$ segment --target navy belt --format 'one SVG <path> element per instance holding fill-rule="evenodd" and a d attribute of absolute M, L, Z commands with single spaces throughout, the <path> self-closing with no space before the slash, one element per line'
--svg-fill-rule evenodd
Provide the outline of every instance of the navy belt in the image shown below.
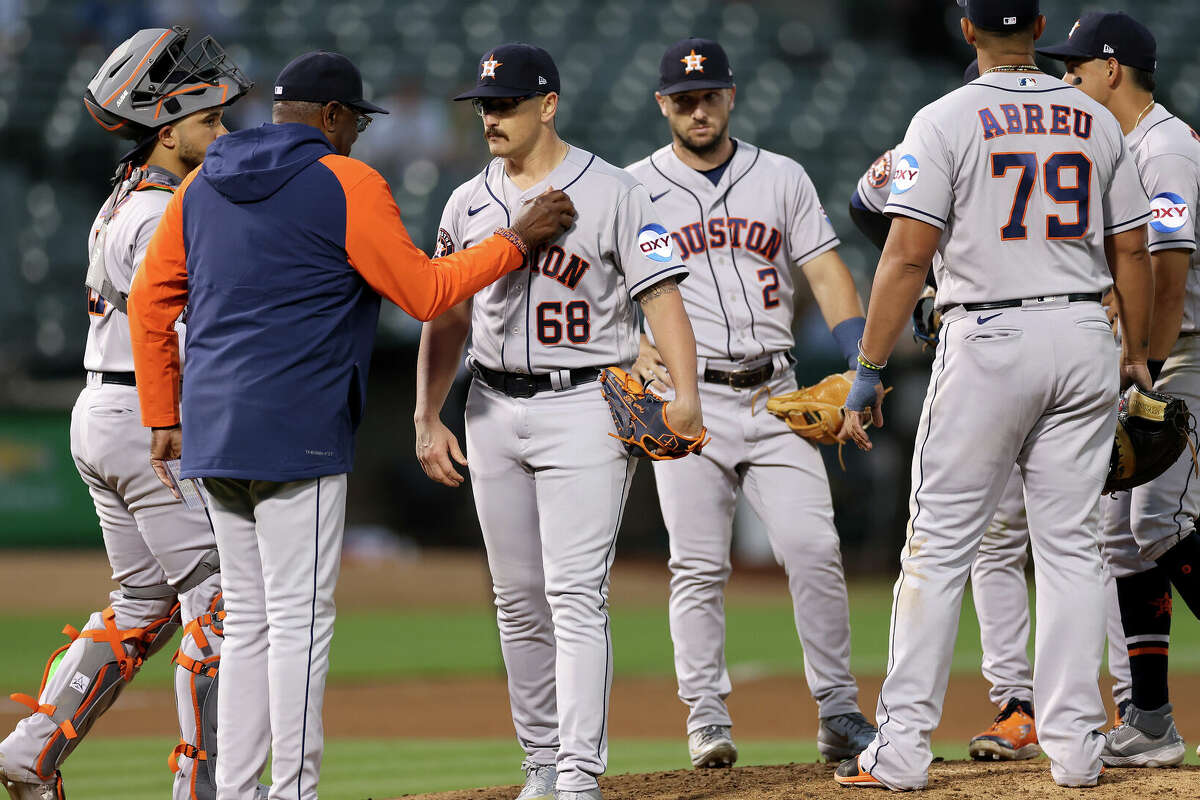
<path fill-rule="evenodd" d="M 471 369 L 475 376 L 492 388 L 514 398 L 529 398 L 540 392 L 554 390 L 551 374 L 532 375 L 497 371 L 476 363 L 472 363 Z M 570 369 L 569 373 L 571 387 L 599 380 L 599 369 L 594 367 Z"/>
<path fill-rule="evenodd" d="M 100 379 L 102 384 L 112 384 L 132 387 L 136 387 L 135 372 L 105 372 L 100 374 Z"/>
<path fill-rule="evenodd" d="M 965 303 L 961 306 L 968 311 L 983 311 L 988 310 L 1020 307 L 1027 301 L 1042 301 L 1048 298 L 1058 297 L 1063 295 L 1047 295 L 1047 296 L 978 303 Z M 1076 293 L 1066 294 L 1065 297 L 1068 302 L 1101 302 L 1102 293 Z"/>

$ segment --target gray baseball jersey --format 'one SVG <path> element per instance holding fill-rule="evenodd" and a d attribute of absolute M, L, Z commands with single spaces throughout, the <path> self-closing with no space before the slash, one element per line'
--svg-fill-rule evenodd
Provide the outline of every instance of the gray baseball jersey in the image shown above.
<path fill-rule="evenodd" d="M 515 221 L 521 207 L 550 187 L 567 191 L 578 213 L 574 226 L 551 244 L 538 249 L 523 267 L 480 291 L 474 298 L 469 356 L 489 369 L 537 374 L 563 369 L 631 363 L 637 354 L 637 313 L 631 298 L 659 281 L 672 277 L 678 280 L 688 276 L 653 208 L 647 191 L 633 177 L 590 153 L 572 146 L 561 164 L 537 185 L 523 192 L 506 176 L 501 159 L 493 159 L 480 175 L 457 188 L 445 206 L 438 235 L 437 256 L 468 247 Z"/>
<path fill-rule="evenodd" d="M 692 271 L 687 287 L 682 293 L 696 337 L 699 357 L 741 362 L 793 347 L 792 323 L 794 286 L 790 269 L 836 247 L 840 243 L 804 168 L 792 159 L 737 140 L 737 150 L 717 185 L 678 159 L 670 144 L 626 168 L 647 187 L 656 210 L 670 221 L 670 236 L 678 255 Z"/>
<path fill-rule="evenodd" d="M 1191 251 L 1191 268 L 1188 273 L 1182 332 L 1200 331 L 1200 251 L 1196 248 L 1200 237 L 1200 225 L 1194 213 L 1200 198 L 1200 135 L 1160 104 L 1156 105 L 1126 138 L 1150 201 L 1153 217 L 1148 229 L 1149 248 L 1151 253 L 1168 249 L 1185 249 Z"/>
<path fill-rule="evenodd" d="M 912 217 L 944 230 L 939 249 L 944 261 L 936 267 L 939 305 L 994 301 L 1038 295 L 1102 292 L 1112 284 L 1104 256 L 1104 237 L 1146 224 L 1149 204 L 1117 121 L 1107 109 L 1058 79 L 1042 74 L 999 73 L 986 75 L 922 109 L 914 118 L 893 164 L 893 179 L 885 213 Z"/>
<path fill-rule="evenodd" d="M 128 295 L 135 270 L 141 262 L 150 240 L 179 180 L 165 171 L 156 169 L 112 209 L 107 202 L 97 215 L 88 240 L 88 253 L 92 251 L 105 219 L 109 219 L 104 249 L 105 267 L 115 288 Z M 84 368 L 96 372 L 133 372 L 134 366 L 130 342 L 128 317 L 109 303 L 94 290 L 87 289 L 87 309 L 89 316 L 89 330 L 85 347 Z"/>

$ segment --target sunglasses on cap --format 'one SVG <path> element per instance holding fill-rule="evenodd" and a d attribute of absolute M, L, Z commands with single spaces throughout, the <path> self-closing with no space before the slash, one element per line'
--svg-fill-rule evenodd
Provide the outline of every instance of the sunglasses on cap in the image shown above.
<path fill-rule="evenodd" d="M 487 114 L 493 114 L 499 116 L 505 116 L 514 112 L 520 104 L 531 98 L 540 96 L 538 92 L 523 96 L 503 98 L 474 98 L 471 102 L 476 113 L 481 117 Z"/>

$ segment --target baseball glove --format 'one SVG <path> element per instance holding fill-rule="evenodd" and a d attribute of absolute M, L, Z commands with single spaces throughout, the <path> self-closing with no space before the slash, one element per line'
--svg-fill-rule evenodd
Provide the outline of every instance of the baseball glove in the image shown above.
<path fill-rule="evenodd" d="M 674 431 L 666 419 L 665 410 L 667 401 L 653 392 L 647 390 L 626 371 L 618 367 L 608 367 L 600 373 L 601 391 L 609 406 L 617 432 L 608 434 L 624 443 L 629 454 L 638 457 L 646 457 L 656 460 L 668 460 L 681 458 L 691 453 L 699 453 L 707 441 L 707 428 L 702 428 L 698 437 L 688 437 Z"/>
<path fill-rule="evenodd" d="M 839 462 L 841 462 L 841 443 L 835 438 L 844 420 L 843 408 L 855 376 L 854 370 L 829 375 L 813 386 L 803 387 L 791 392 L 768 398 L 766 407 L 769 412 L 783 420 L 796 434 L 820 444 L 839 444 Z M 885 392 L 891 392 L 890 386 Z"/>
<path fill-rule="evenodd" d="M 1185 447 L 1191 447 L 1194 465 L 1196 461 L 1194 442 L 1195 422 L 1183 400 L 1164 393 L 1142 390 L 1135 386 L 1121 399 L 1108 476 L 1103 491 L 1109 493 L 1128 490 L 1152 480 L 1162 474 L 1179 458 Z"/>
<path fill-rule="evenodd" d="M 933 287 L 926 285 L 923 290 L 914 309 L 912 317 L 913 337 L 924 346 L 937 347 L 943 315 L 936 309 L 936 291 Z"/>

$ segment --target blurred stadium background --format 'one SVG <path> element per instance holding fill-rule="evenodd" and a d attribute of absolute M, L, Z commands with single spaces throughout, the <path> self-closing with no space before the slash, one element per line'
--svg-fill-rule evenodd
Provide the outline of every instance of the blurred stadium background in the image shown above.
<path fill-rule="evenodd" d="M 100 131 L 83 111 L 80 95 L 108 51 L 138 28 L 179 24 L 216 37 L 258 86 L 226 115 L 231 130 L 268 120 L 271 80 L 291 57 L 317 47 L 342 51 L 361 66 L 371 97 L 392 110 L 361 137 L 353 153 L 385 174 L 417 245 L 431 251 L 443 202 L 488 158 L 476 117 L 447 98 L 473 82 L 476 59 L 497 42 L 527 40 L 546 46 L 558 62 L 564 87 L 558 127 L 564 138 L 620 165 L 634 161 L 669 140 L 652 98 L 664 46 L 689 34 L 719 39 L 729 52 L 739 89 L 732 134 L 796 158 L 808 169 L 843 242 L 841 252 L 866 297 L 877 255 L 849 221 L 845 208 L 859 176 L 881 151 L 899 141 L 914 110 L 958 85 L 971 53 L 958 34 L 959 11 L 951 0 L 666 0 L 656 3 L 615 0 L 0 0 L 0 401 L 0 550 L 0 682 L 0 691 L 29 690 L 64 621 L 79 624 L 106 589 L 98 530 L 90 499 L 69 459 L 68 414 L 83 381 L 85 237 L 123 144 Z M 408 707 L 389 708 L 384 725 L 371 707 L 345 728 L 332 727 L 322 796 L 353 797 L 517 781 L 516 763 L 474 511 L 468 491 L 444 489 L 426 480 L 413 455 L 411 415 L 418 324 L 391 307 L 383 315 L 348 511 L 348 573 L 344 574 L 330 691 L 348 692 L 373 682 L 413 686 L 409 699 L 437 696 L 437 681 L 487 680 L 491 728 L 477 726 L 476 700 L 466 693 L 441 712 L 457 735 L 480 737 L 466 750 L 424 741 L 429 731 L 404 727 Z M 888 423 L 870 457 L 848 449 L 843 473 L 832 448 L 825 449 L 848 571 L 863 576 L 851 588 L 855 671 L 864 679 L 863 706 L 869 713 L 884 662 L 890 582 L 905 527 L 910 454 L 931 359 L 906 337 L 889 370 Z M 681 766 L 682 706 L 672 698 L 670 647 L 665 618 L 665 537 L 649 467 L 642 468 L 630 501 L 619 548 L 644 563 L 617 570 L 613 597 L 618 679 L 614 702 L 613 772 Z M 743 764 L 812 759 L 814 720 L 803 684 L 788 599 L 777 574 L 742 570 L 730 598 L 729 657 L 745 704 L 757 697 L 754 681 L 787 676 L 790 689 L 760 705 L 785 720 L 775 727 L 747 727 Z M 75 797 L 163 797 L 162 760 L 170 746 L 169 667 L 151 666 L 116 711 L 154 708 L 154 726 L 113 722 L 142 739 L 90 741 L 67 766 Z M 1200 3 L 1139 2 L 1128 8 L 1159 36 L 1159 99 L 1184 119 L 1200 123 Z M 840 368 L 836 347 L 808 297 L 796 317 L 798 374 L 804 384 Z M 955 670 L 974 681 L 958 710 L 970 715 L 946 756 L 964 757 L 965 738 L 993 714 L 978 683 L 978 639 L 968 610 Z M 653 680 L 666 723 L 618 725 L 638 679 Z M 1173 639 L 1172 664 L 1183 673 L 1200 673 L 1200 633 L 1191 617 L 1181 613 Z M 752 514 L 740 514 L 737 547 L 741 565 L 772 562 Z M 1097 4 L 1042 0 L 1051 39 L 1063 38 L 1078 15 Z M 79 549 L 49 563 L 14 551 L 30 547 Z M 461 428 L 462 383 L 446 408 L 447 422 Z M 1200 717 L 1180 717 L 1184 735 L 1200 733 Z M 459 549 L 447 562 L 428 555 L 434 547 Z M 0 734 L 17 718 L 0 708 Z"/>
<path fill-rule="evenodd" d="M 382 170 L 418 245 L 431 251 L 442 205 L 453 188 L 476 172 L 488 157 L 471 109 L 446 99 L 473 80 L 474 64 L 485 49 L 503 41 L 529 40 L 546 46 L 559 63 L 564 88 L 558 128 L 566 139 L 620 165 L 634 161 L 667 141 L 667 130 L 652 99 L 661 52 L 670 41 L 692 34 L 718 38 L 728 50 L 740 90 L 732 134 L 796 158 L 808 169 L 843 242 L 841 251 L 866 297 L 877 254 L 851 225 L 845 210 L 857 179 L 880 151 L 899 141 L 914 110 L 957 85 L 970 53 L 957 31 L 958 9 L 950 0 L 672 0 L 655 4 L 618 0 L 454 0 L 438 3 L 404 0 L 0 0 L 0 192 L 5 199 L 0 234 L 0 546 L 98 545 L 89 499 L 71 465 L 66 445 L 68 412 L 82 381 L 81 360 L 87 321 L 83 306 L 86 234 L 123 144 L 99 130 L 81 109 L 80 93 L 107 53 L 137 28 L 181 24 L 215 36 L 258 85 L 226 115 L 230 128 L 256 125 L 268 119 L 271 81 L 283 64 L 301 52 L 322 47 L 346 53 L 361 67 L 371 95 L 390 110 L 360 139 L 353 154 Z M 438 487 L 425 479 L 412 453 L 412 375 L 419 325 L 394 307 L 387 307 L 372 371 L 371 395 L 349 502 L 352 545 L 393 549 L 409 543 L 476 547 L 477 527 L 468 493 Z M 928 357 L 906 340 L 889 374 L 897 389 L 887 402 L 889 424 L 870 458 L 849 452 L 845 474 L 828 451 L 839 526 L 854 569 L 891 569 L 904 528 L 911 440 L 926 382 Z M 1200 117 L 1200 59 L 1194 47 L 1200 4 L 1154 2 L 1131 9 L 1159 36 L 1161 100 L 1186 119 Z M 649 469 L 642 469 L 620 543 L 625 554 L 666 550 Z M 840 365 L 834 344 L 810 299 L 797 317 L 799 380 L 809 384 Z M 1088 4 L 1044 0 L 1051 38 L 1060 38 Z M 739 552 L 746 561 L 769 558 L 759 538 L 745 534 Z M 447 406 L 447 419 L 459 424 L 462 386 Z M 742 514 L 739 527 L 753 531 L 754 518 Z"/>
<path fill-rule="evenodd" d="M 899 141 L 914 110 L 956 86 L 971 54 L 958 33 L 959 8 L 948 0 L 672 0 L 649 5 L 629 0 L 506 0 L 433 2 L 400 0 L 0 0 L 0 193 L 5 199 L 0 234 L 0 546 L 95 546 L 98 541 L 90 502 L 66 452 L 68 411 L 83 379 L 85 232 L 104 196 L 122 144 L 93 125 L 78 98 L 109 50 L 138 28 L 179 24 L 216 37 L 258 85 L 226 115 L 231 128 L 257 125 L 269 118 L 271 79 L 292 56 L 316 48 L 338 49 L 360 64 L 371 95 L 395 113 L 378 119 L 353 152 L 385 174 L 417 245 L 431 250 L 442 206 L 450 191 L 486 163 L 486 149 L 470 107 L 447 99 L 472 81 L 475 62 L 488 46 L 517 39 L 541 43 L 556 58 L 564 80 L 558 127 L 564 138 L 618 164 L 631 163 L 668 140 L 652 95 L 665 45 L 689 34 L 716 37 L 728 49 L 739 89 L 731 132 L 804 163 L 842 240 L 841 252 L 866 296 L 877 255 L 847 218 L 846 206 L 858 177 L 882 150 Z M 435 486 L 422 475 L 412 448 L 413 369 L 419 325 L 393 306 L 385 310 L 372 369 L 371 396 L 348 508 L 353 541 L 387 549 L 414 542 L 456 547 L 478 546 L 474 510 L 466 494 Z M 889 375 L 897 387 L 887 402 L 889 424 L 870 458 L 847 452 L 846 474 L 828 456 L 839 525 L 854 570 L 891 570 L 907 516 L 908 460 L 930 359 L 905 341 Z M 1134 10 L 1159 37 L 1159 97 L 1185 119 L 1195 118 L 1200 101 L 1200 61 L 1193 45 L 1200 5 L 1151 2 Z M 650 469 L 642 469 L 619 544 L 625 554 L 666 552 Z M 834 344 L 810 300 L 797 315 L 799 379 L 810 384 L 840 365 Z M 1088 4 L 1044 0 L 1050 37 L 1061 37 Z M 770 559 L 755 536 L 745 535 L 739 552 L 745 560 Z M 447 419 L 459 423 L 462 387 L 445 409 Z M 754 530 L 754 519 L 743 516 L 741 528 Z"/>

